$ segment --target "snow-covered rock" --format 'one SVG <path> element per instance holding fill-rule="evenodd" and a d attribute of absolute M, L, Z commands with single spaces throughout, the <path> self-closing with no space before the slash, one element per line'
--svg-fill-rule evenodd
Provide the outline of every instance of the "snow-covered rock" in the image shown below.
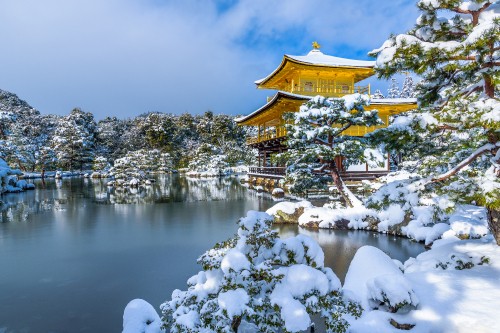
<path fill-rule="evenodd" d="M 279 188 L 274 188 L 271 193 L 273 197 L 282 198 L 284 197 L 285 193 L 283 189 Z"/>
<path fill-rule="evenodd" d="M 96 171 L 94 172 L 89 176 L 92 178 L 103 178 L 103 175 L 99 172 Z"/>
<path fill-rule="evenodd" d="M 297 202 L 291 202 L 285 201 L 278 203 L 272 207 L 267 210 L 266 213 L 273 216 L 275 223 L 298 223 L 299 217 L 303 214 L 305 210 L 314 207 L 309 201 L 304 201 Z"/>

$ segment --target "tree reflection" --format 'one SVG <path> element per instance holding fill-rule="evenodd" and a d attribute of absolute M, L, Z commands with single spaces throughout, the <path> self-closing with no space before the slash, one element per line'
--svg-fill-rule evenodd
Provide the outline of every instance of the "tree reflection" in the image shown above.
<path fill-rule="evenodd" d="M 66 178 L 55 180 L 45 180 L 43 184 L 39 181 L 34 191 L 17 194 L 4 195 L 0 206 L 1 222 L 26 221 L 30 215 L 46 211 L 66 210 L 69 206 L 74 208 L 83 205 L 82 197 L 98 204 L 110 205 L 123 204 L 152 204 L 176 202 L 214 201 L 235 200 L 243 200 L 250 196 L 256 195 L 254 191 L 249 191 L 241 185 L 238 179 L 233 177 L 219 178 L 191 178 L 173 174 L 175 175 L 161 175 L 155 176 L 151 185 L 136 187 L 112 187 L 107 185 L 109 180 L 103 179 L 75 178 Z"/>

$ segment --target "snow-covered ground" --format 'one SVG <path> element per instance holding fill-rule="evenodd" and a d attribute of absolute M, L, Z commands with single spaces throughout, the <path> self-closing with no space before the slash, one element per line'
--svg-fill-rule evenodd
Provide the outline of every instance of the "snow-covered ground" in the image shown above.
<path fill-rule="evenodd" d="M 410 332 L 448 332 L 452 333 L 469 332 L 498 332 L 500 328 L 500 316 L 498 316 L 500 307 L 500 248 L 489 236 L 476 240 L 460 240 L 452 236 L 435 242 L 431 249 L 414 258 L 410 258 L 403 264 L 403 274 L 393 274 L 398 264 L 390 265 L 390 258 L 376 248 L 362 247 L 358 252 L 350 267 L 343 290 L 355 295 L 366 308 L 360 319 L 351 321 L 351 331 L 360 333 L 389 332 L 402 332 L 391 324 L 391 319 L 400 324 L 414 325 Z M 395 313 L 389 312 L 387 305 L 381 305 L 373 299 L 379 300 L 383 293 L 395 302 L 400 302 L 406 300 L 408 304 Z M 368 268 L 374 268 L 377 274 Z M 357 257 L 361 251 L 363 256 Z"/>

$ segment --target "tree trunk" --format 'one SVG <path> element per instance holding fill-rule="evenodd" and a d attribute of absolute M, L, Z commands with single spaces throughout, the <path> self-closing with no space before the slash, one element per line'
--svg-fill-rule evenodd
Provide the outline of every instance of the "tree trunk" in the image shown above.
<path fill-rule="evenodd" d="M 360 202 L 353 202 L 354 199 L 357 200 L 353 194 L 345 185 L 341 178 L 337 167 L 335 163 L 336 162 L 331 162 L 329 167 L 331 175 L 335 185 L 341 196 L 344 200 L 346 204 L 347 207 L 352 207 L 360 205 Z"/>
<path fill-rule="evenodd" d="M 233 331 L 233 332 L 237 333 L 238 331 L 238 329 L 241 323 L 242 318 L 241 316 L 237 316 L 233 318 L 233 323 L 232 321 L 231 327 Z"/>
<path fill-rule="evenodd" d="M 494 98 L 495 90 L 495 85 L 493 81 L 491 76 L 487 74 L 483 74 L 484 82 L 485 82 L 484 87 L 484 91 L 486 95 L 490 98 Z"/>
<path fill-rule="evenodd" d="M 488 208 L 488 220 L 489 228 L 491 233 L 494 237 L 498 245 L 500 246 L 500 210 L 498 209 Z"/>

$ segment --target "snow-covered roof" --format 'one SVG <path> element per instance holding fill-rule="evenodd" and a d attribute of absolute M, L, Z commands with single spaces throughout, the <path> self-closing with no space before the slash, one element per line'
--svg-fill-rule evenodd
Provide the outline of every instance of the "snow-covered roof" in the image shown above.
<path fill-rule="evenodd" d="M 252 118 L 267 109 L 273 104 L 281 97 L 283 97 L 297 100 L 301 100 L 306 101 L 311 99 L 313 97 L 309 96 L 308 96 L 290 93 L 282 91 L 278 91 L 273 97 L 271 100 L 270 100 L 264 105 L 250 114 L 246 116 L 235 118 L 235 122 L 240 123 L 244 122 L 247 120 Z"/>
<path fill-rule="evenodd" d="M 261 84 L 269 79 L 282 69 L 287 61 L 290 61 L 302 64 L 318 66 L 333 67 L 363 68 L 374 68 L 375 64 L 375 61 L 356 60 L 352 59 L 342 58 L 324 54 L 318 49 L 313 49 L 306 56 L 285 55 L 279 67 L 266 77 L 253 82 L 257 85 Z"/>
<path fill-rule="evenodd" d="M 416 104 L 418 99 L 414 98 L 384 98 L 382 99 L 372 99 L 370 100 L 370 104 L 385 104 L 383 105 L 392 104 Z"/>
<path fill-rule="evenodd" d="M 285 55 L 287 57 L 294 60 L 305 63 L 316 65 L 330 66 L 341 67 L 366 67 L 370 68 L 375 66 L 375 61 L 371 61 L 357 60 L 337 57 L 323 54 L 319 49 L 312 49 L 307 55 L 303 56 Z"/>
<path fill-rule="evenodd" d="M 258 109 L 246 116 L 235 118 L 235 122 L 242 123 L 256 116 L 262 112 L 266 110 L 276 102 L 280 98 L 286 98 L 305 101 L 309 100 L 314 97 L 310 96 L 302 95 L 290 93 L 283 91 L 278 91 L 267 103 Z M 381 99 L 370 99 L 370 105 L 412 105 L 417 103 L 417 98 L 385 98 Z"/>

